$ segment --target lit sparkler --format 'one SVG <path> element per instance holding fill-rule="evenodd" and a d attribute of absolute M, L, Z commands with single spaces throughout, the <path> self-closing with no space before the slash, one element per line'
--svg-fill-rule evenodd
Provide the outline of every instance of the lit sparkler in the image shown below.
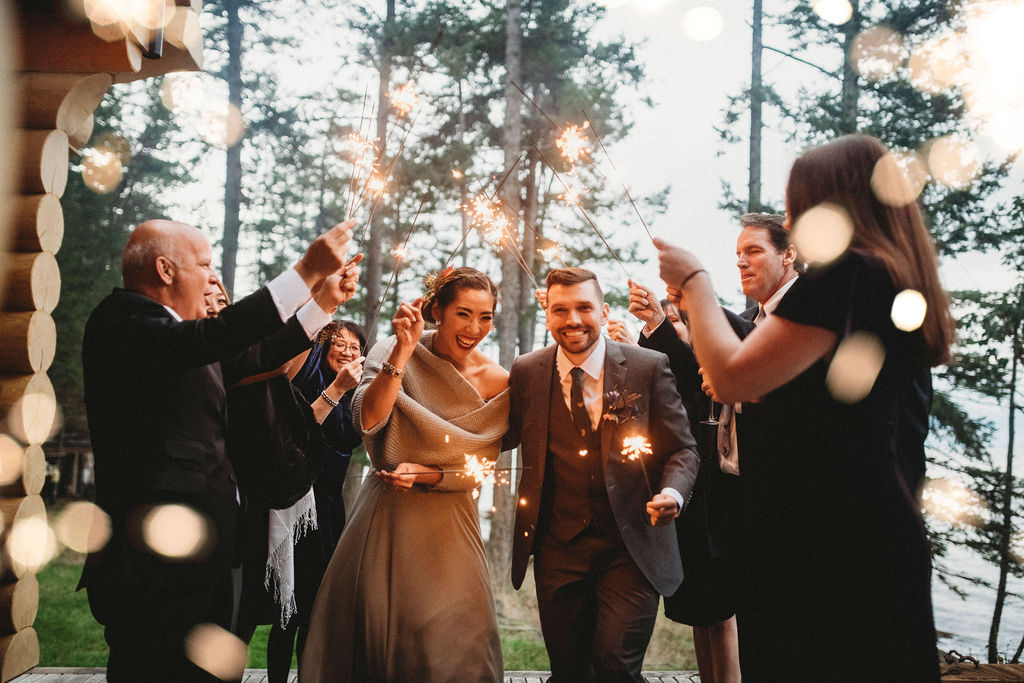
<path fill-rule="evenodd" d="M 413 83 L 409 81 L 393 91 L 388 95 L 391 105 L 398 113 L 400 117 L 407 116 L 418 104 L 419 98 L 414 89 Z"/>
<path fill-rule="evenodd" d="M 588 120 L 582 127 L 575 124 L 568 125 L 555 142 L 563 158 L 569 163 L 573 165 L 591 154 L 592 148 L 589 140 L 584 131 L 591 126 Z"/>
<path fill-rule="evenodd" d="M 381 308 L 397 276 L 403 262 L 408 255 L 408 242 L 417 224 L 419 217 L 428 195 L 424 195 L 421 200 L 409 229 L 402 243 L 396 247 L 392 253 L 395 257 L 396 263 L 385 289 L 379 301 L 372 320 L 366 329 L 370 330 L 374 329 L 378 319 Z M 449 437 L 445 434 L 445 442 L 448 442 Z"/>
<path fill-rule="evenodd" d="M 581 214 L 598 236 L 606 247 L 613 258 L 623 271 L 628 279 L 632 279 L 615 252 L 580 203 L 578 201 L 574 204 Z M 535 145 L 534 148 L 537 152 L 541 160 L 551 171 L 555 178 L 563 187 L 567 194 L 570 192 L 570 188 L 544 156 L 539 147 Z"/>
<path fill-rule="evenodd" d="M 624 438 L 621 454 L 629 460 L 639 462 L 645 483 L 647 487 L 648 499 L 653 498 L 653 495 L 644 460 L 644 456 L 653 454 L 653 449 L 651 443 L 642 435 L 636 435 Z"/>

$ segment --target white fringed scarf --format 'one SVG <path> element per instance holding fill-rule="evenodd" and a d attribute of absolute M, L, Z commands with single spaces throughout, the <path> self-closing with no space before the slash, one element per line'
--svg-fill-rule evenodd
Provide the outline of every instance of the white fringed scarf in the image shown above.
<path fill-rule="evenodd" d="M 268 517 L 268 554 L 266 566 L 264 586 L 269 592 L 272 584 L 274 601 L 280 606 L 280 625 L 284 629 L 297 611 L 295 596 L 295 574 L 294 551 L 295 545 L 307 532 L 317 529 L 317 518 L 314 494 L 311 487 L 305 495 L 289 508 L 283 509 L 270 509 Z"/>

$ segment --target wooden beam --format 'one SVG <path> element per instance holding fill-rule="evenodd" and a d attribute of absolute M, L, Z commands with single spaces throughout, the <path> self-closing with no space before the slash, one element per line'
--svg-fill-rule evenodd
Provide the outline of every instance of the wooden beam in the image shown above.
<path fill-rule="evenodd" d="M 8 482 L 0 486 L 0 498 L 19 498 L 40 493 L 45 482 L 46 474 L 46 465 L 45 454 L 40 444 L 32 444 L 26 447 L 22 446 L 9 437 L 0 437 L 0 448 L 9 449 L 18 453 L 5 454 L 3 462 L 5 468 L 3 481 Z M 20 453 L 20 472 L 14 472 L 8 477 L 6 469 L 10 464 L 9 456 L 17 457 Z"/>
<path fill-rule="evenodd" d="M 114 74 L 115 82 L 120 83 L 149 78 L 177 71 L 201 71 L 203 67 L 202 33 L 198 14 L 187 7 L 178 7 L 172 20 L 165 29 L 163 54 L 160 59 L 144 59 L 138 71 Z"/>
<path fill-rule="evenodd" d="M 24 71 L 78 73 L 109 73 L 138 71 L 142 62 L 142 50 L 134 42 L 122 39 L 109 42 L 96 35 L 89 24 L 74 22 L 50 2 L 22 2 L 19 7 L 21 14 L 22 67 Z"/>
<path fill-rule="evenodd" d="M 56 328 L 52 317 L 46 312 L 37 310 L 30 312 L 0 313 L 0 372 L 13 373 L 44 373 L 52 363 L 56 347 Z"/>
<path fill-rule="evenodd" d="M 32 194 L 16 196 L 11 199 L 12 211 L 11 239 L 10 250 L 17 252 L 28 252 L 45 251 L 56 254 L 62 243 L 64 231 L 64 217 L 59 198 L 53 194 Z"/>
<path fill-rule="evenodd" d="M 112 83 L 114 78 L 108 73 L 81 74 L 28 72 L 22 74 L 20 80 L 21 97 L 24 104 L 23 126 L 30 129 L 59 129 L 68 134 L 70 145 L 77 149 L 84 145 L 91 135 L 93 127 L 93 113 Z"/>
<path fill-rule="evenodd" d="M 59 198 L 66 188 L 69 156 L 68 149 L 68 135 L 62 130 L 23 130 L 17 133 L 20 145 L 21 173 L 20 189 L 22 194 L 52 193 Z"/>
<path fill-rule="evenodd" d="M 49 252 L 42 251 L 31 253 L 16 253 L 8 255 L 8 262 L 6 295 L 3 300 L 3 311 L 43 311 L 51 314 L 59 300 L 61 282 L 59 269 L 55 256 Z"/>
<path fill-rule="evenodd" d="M 0 376 L 0 414 L 7 414 L 7 426 L 9 433 L 23 443 L 40 444 L 47 440 L 55 423 L 57 406 L 53 386 L 45 372 L 32 374 Z"/>
<path fill-rule="evenodd" d="M 18 526 L 34 520 L 40 520 L 44 523 L 39 529 L 40 533 L 45 531 L 46 513 L 42 498 L 36 494 L 22 498 L 0 500 L 0 514 L 3 518 L 4 528 L 2 535 L 4 543 L 3 554 L 5 583 L 12 578 L 20 579 L 29 574 L 36 573 L 40 567 L 36 566 L 37 562 L 44 561 L 45 550 L 41 553 L 36 551 L 44 548 L 48 539 L 38 538 L 38 545 L 23 549 L 15 548 L 15 554 L 11 554 L 10 534 L 12 530 Z M 30 538 L 26 539 L 31 544 L 36 539 Z"/>
<path fill-rule="evenodd" d="M 39 587 L 38 581 L 33 574 L 27 574 L 20 580 L 0 586 L 0 633 L 11 634 L 24 629 L 33 625 L 38 611 Z"/>
<path fill-rule="evenodd" d="M 0 638 L 0 681 L 9 681 L 39 664 L 39 646 L 38 637 L 33 627 L 28 627 L 12 635 Z"/>

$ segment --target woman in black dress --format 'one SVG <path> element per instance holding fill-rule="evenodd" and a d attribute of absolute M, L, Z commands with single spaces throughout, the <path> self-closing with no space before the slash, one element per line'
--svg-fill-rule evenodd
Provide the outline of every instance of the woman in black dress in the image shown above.
<path fill-rule="evenodd" d="M 880 177 L 890 184 L 903 182 L 898 174 L 875 173 L 876 167 L 893 169 L 883 144 L 867 136 L 852 134 L 805 153 L 794 164 L 787 188 L 787 208 L 799 254 L 801 237 L 820 229 L 815 208 L 848 218 L 853 233 L 849 246 L 831 261 L 812 263 L 809 273 L 794 284 L 774 313 L 741 343 L 724 318 L 705 270 L 691 253 L 658 241 L 661 275 L 690 317 L 695 351 L 716 399 L 726 403 L 761 399 L 757 445 L 741 451 L 744 539 L 738 615 L 741 666 L 746 681 L 809 680 L 937 681 L 939 677 L 930 589 L 930 548 L 919 509 L 903 468 L 924 435 L 911 435 L 906 415 L 918 413 L 929 368 L 947 361 L 955 327 L 947 299 L 940 285 L 934 248 L 916 203 L 885 204 L 875 196 L 894 197 L 893 187 L 879 187 Z M 922 294 L 927 307 L 922 323 L 908 332 L 892 322 L 895 295 L 909 288 Z M 853 347 L 884 353 L 853 369 L 852 376 L 865 381 L 861 395 L 835 380 Z"/>

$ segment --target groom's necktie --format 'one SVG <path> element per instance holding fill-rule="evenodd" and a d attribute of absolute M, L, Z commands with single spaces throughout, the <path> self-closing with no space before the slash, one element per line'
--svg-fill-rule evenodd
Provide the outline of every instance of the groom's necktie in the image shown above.
<path fill-rule="evenodd" d="M 570 411 L 575 425 L 581 436 L 585 436 L 590 429 L 590 418 L 584 403 L 582 379 L 583 371 L 581 367 L 573 367 L 570 371 L 571 380 L 570 403 Z"/>

